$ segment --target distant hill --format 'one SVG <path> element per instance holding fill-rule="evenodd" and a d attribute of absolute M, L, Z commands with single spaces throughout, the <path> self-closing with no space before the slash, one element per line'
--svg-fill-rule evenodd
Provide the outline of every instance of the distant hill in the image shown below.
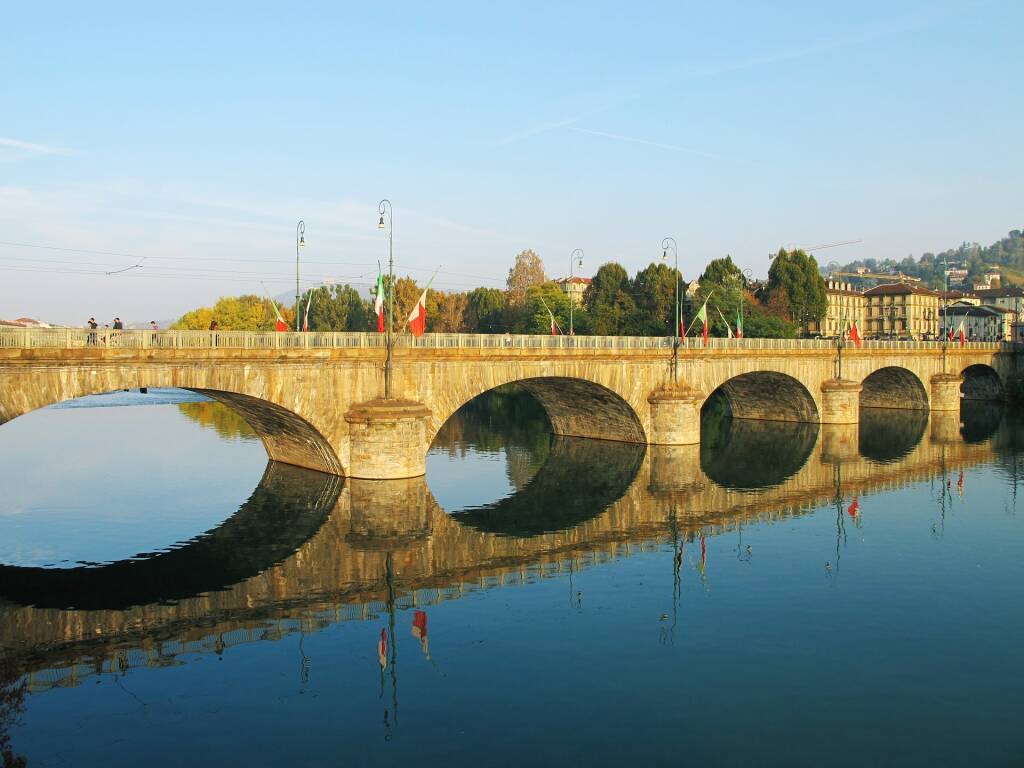
<path fill-rule="evenodd" d="M 855 261 L 839 266 L 834 263 L 820 266 L 821 274 L 826 275 L 833 271 L 855 272 L 860 269 L 875 273 L 901 272 L 910 277 L 920 278 L 924 284 L 932 288 L 941 289 L 944 284 L 944 272 L 946 268 L 968 270 L 968 281 L 982 278 L 986 273 L 999 272 L 1005 281 L 1017 284 L 1024 284 L 1024 232 L 1020 229 L 1014 229 L 1004 238 L 991 245 L 983 247 L 977 243 L 965 242 L 958 247 L 937 254 L 926 252 L 916 259 L 911 255 L 900 261 L 892 259 L 868 259 Z"/>

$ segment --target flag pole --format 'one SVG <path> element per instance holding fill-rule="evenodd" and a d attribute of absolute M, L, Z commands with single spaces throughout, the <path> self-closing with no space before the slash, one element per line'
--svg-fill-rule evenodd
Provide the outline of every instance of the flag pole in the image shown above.
<path fill-rule="evenodd" d="M 549 313 L 555 326 L 558 331 L 560 335 L 565 335 L 561 328 L 558 324 L 556 319 L 553 313 L 544 300 L 542 296 L 537 296 L 539 297 L 544 307 Z"/>

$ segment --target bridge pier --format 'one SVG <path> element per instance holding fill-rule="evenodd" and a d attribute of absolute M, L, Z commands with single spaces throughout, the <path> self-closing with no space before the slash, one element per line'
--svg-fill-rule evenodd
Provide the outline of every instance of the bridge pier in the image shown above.
<path fill-rule="evenodd" d="M 932 411 L 954 411 L 958 413 L 960 409 L 962 376 L 956 374 L 940 373 L 932 376 L 930 381 L 931 389 L 929 406 Z"/>
<path fill-rule="evenodd" d="M 858 424 L 859 418 L 860 395 L 862 388 L 861 383 L 845 379 L 833 378 L 823 382 L 821 386 L 822 394 L 820 420 L 821 424 Z"/>
<path fill-rule="evenodd" d="M 414 401 L 393 399 L 377 399 L 353 405 L 344 416 L 349 425 L 350 443 L 349 477 L 372 480 L 387 480 L 417 477 L 425 474 L 425 457 L 427 442 L 427 425 L 432 413 L 425 405 Z"/>
<path fill-rule="evenodd" d="M 688 445 L 700 443 L 700 423 L 701 407 L 705 399 L 704 393 L 682 384 L 676 387 L 665 387 L 654 390 L 647 398 L 651 408 L 651 428 L 647 443 L 657 445 Z"/>

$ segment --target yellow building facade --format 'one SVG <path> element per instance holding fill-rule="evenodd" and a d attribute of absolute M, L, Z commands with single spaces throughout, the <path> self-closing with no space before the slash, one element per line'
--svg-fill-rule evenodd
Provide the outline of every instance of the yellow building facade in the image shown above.
<path fill-rule="evenodd" d="M 940 332 L 940 294 L 926 288 L 901 283 L 881 285 L 864 292 L 865 306 L 865 337 L 889 337 L 919 339 L 938 336 Z"/>

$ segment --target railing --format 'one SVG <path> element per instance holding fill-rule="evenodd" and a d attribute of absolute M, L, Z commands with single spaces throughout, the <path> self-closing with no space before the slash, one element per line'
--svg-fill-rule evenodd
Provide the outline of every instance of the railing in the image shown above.
<path fill-rule="evenodd" d="M 303 349 L 382 348 L 386 345 L 384 334 L 376 333 L 321 332 L 169 331 L 57 328 L 0 328 L 0 348 L 19 349 Z M 395 348 L 470 349 L 672 350 L 672 337 L 516 335 L 508 334 L 425 334 L 418 338 L 404 332 L 395 336 Z M 835 350 L 836 342 L 830 339 L 709 338 L 706 345 L 700 337 L 680 338 L 680 348 L 686 350 Z M 943 341 L 865 340 L 863 349 L 888 350 L 942 349 Z M 1010 348 L 1013 344 L 1001 342 L 968 342 L 965 347 L 976 350 Z M 960 348 L 959 342 L 949 342 L 950 349 Z M 853 348 L 849 341 L 845 346 L 848 352 Z"/>

